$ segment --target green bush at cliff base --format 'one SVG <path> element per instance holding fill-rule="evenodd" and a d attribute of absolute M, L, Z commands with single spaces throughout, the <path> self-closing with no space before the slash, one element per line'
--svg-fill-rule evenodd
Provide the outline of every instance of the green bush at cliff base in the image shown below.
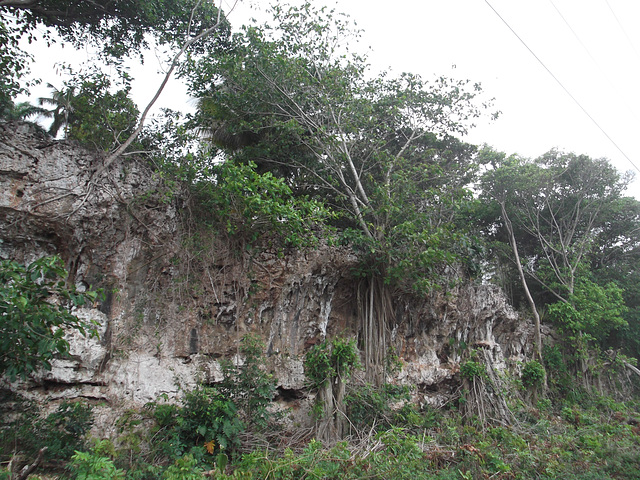
<path fill-rule="evenodd" d="M 350 388 L 345 398 L 350 426 L 357 430 L 369 429 L 374 426 L 377 431 L 389 429 L 393 424 L 408 427 L 415 427 L 429 425 L 433 422 L 435 412 L 420 411 L 416 406 L 410 402 L 411 389 L 407 386 L 401 386 L 386 384 L 377 388 L 369 384 Z"/>
<path fill-rule="evenodd" d="M 262 354 L 264 347 L 259 338 L 248 334 L 241 341 L 239 350 L 243 357 L 242 362 L 222 361 L 223 380 L 219 384 L 209 385 L 200 385 L 185 394 L 180 406 L 154 402 L 147 404 L 146 409 L 154 421 L 154 440 L 150 448 L 166 461 L 176 461 L 188 453 L 199 462 L 210 466 L 219 462 L 219 454 L 223 453 L 232 455 L 240 444 L 240 435 L 249 427 L 256 431 L 269 426 L 274 414 L 268 409 L 275 394 L 276 379 L 262 368 L 264 361 Z"/>
<path fill-rule="evenodd" d="M 239 444 L 239 434 L 245 430 L 245 426 L 238 416 L 238 409 L 233 401 L 220 393 L 215 387 L 201 385 L 185 394 L 181 406 L 151 403 L 146 406 L 156 424 L 152 429 L 154 442 L 148 443 L 149 439 L 143 439 L 150 447 L 154 457 L 164 463 L 173 461 L 190 452 L 199 461 L 210 464 L 214 461 L 214 454 L 223 451 L 233 451 Z M 153 461 L 152 457 L 146 461 Z"/>
<path fill-rule="evenodd" d="M 68 273 L 60 256 L 39 258 L 26 266 L 11 260 L 0 260 L 0 336 L 0 374 L 12 381 L 19 377 L 23 378 L 40 369 L 50 370 L 52 360 L 56 357 L 63 357 L 69 355 L 69 343 L 65 337 L 66 331 L 74 330 L 83 335 L 96 333 L 91 324 L 80 319 L 72 313 L 72 308 L 92 305 L 98 297 L 98 292 L 89 290 L 81 292 L 73 285 L 67 285 Z"/>
<path fill-rule="evenodd" d="M 263 354 L 264 346 L 260 338 L 254 335 L 246 335 L 241 339 L 239 351 L 243 357 L 243 361 L 239 366 L 228 360 L 221 361 L 223 380 L 216 387 L 222 396 L 232 399 L 246 423 L 255 428 L 264 429 L 272 418 L 272 414 L 268 409 L 275 395 L 277 379 L 263 369 L 264 361 Z"/>
<path fill-rule="evenodd" d="M 16 454 L 27 459 L 34 459 L 42 447 L 48 447 L 43 458 L 45 464 L 60 464 L 71 458 L 75 451 L 82 450 L 86 447 L 87 435 L 94 422 L 92 406 L 83 401 L 73 402 L 62 402 L 55 411 L 47 415 L 43 416 L 35 403 L 24 400 L 19 397 L 3 395 L 0 401 L 8 401 L 7 405 L 14 405 L 8 410 L 2 409 L 3 419 L 0 423 L 2 434 L 0 441 L 0 460 L 7 461 Z"/>
<path fill-rule="evenodd" d="M 93 449 L 87 452 L 76 452 L 73 456 L 69 465 L 69 470 L 71 474 L 71 478 L 75 480 L 124 480 L 125 476 L 125 472 L 115 466 L 112 457 L 112 445 L 107 440 L 103 440 L 96 443 Z"/>
<path fill-rule="evenodd" d="M 270 445 L 266 450 L 260 447 L 230 455 L 208 452 L 205 437 L 191 438 L 188 443 L 184 435 L 182 449 L 169 459 L 153 454 L 147 464 L 126 468 L 117 449 L 100 448 L 89 451 L 93 457 L 74 457 L 76 471 L 80 459 L 87 465 L 97 465 L 100 469 L 95 478 L 119 478 L 118 468 L 126 470 L 126 479 L 241 479 L 254 480 L 335 479 L 346 480 L 366 478 L 400 480 L 484 478 L 509 479 L 587 479 L 618 480 L 640 477 L 640 468 L 636 460 L 640 454 L 640 429 L 629 423 L 640 417 L 640 405 L 632 402 L 625 404 L 593 394 L 593 401 L 560 409 L 559 405 L 548 405 L 545 410 L 536 410 L 524 405 L 514 407 L 517 422 L 512 425 L 489 425 L 463 419 L 454 408 L 440 410 L 436 420 L 431 409 L 412 409 L 412 413 L 421 419 L 401 428 L 403 420 L 398 416 L 388 419 L 389 425 L 377 432 L 365 429 L 369 436 L 357 441 L 339 443 L 331 448 L 316 441 L 292 444 L 290 449 L 282 449 L 280 445 Z M 145 430 L 147 443 L 163 442 L 163 432 L 193 429 L 195 425 L 211 424 L 207 411 L 219 417 L 223 412 L 217 409 L 219 397 L 209 389 L 197 388 L 182 406 L 159 405 L 153 410 L 159 428 Z M 371 398 L 376 389 L 362 388 L 356 399 Z M 405 395 L 402 390 L 386 392 L 392 397 Z M 294 433 L 283 438 L 294 438 Z"/>

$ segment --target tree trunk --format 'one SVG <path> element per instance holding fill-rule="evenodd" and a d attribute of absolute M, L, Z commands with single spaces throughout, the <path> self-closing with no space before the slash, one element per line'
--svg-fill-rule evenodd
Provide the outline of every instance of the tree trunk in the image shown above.
<path fill-rule="evenodd" d="M 26 480 L 31 473 L 38 467 L 42 460 L 45 452 L 49 449 L 45 446 L 38 451 L 36 458 L 33 463 L 29 465 L 25 465 L 21 470 L 21 471 L 16 473 L 12 476 L 12 480 Z"/>
<path fill-rule="evenodd" d="M 513 253 L 514 253 L 515 261 L 526 297 L 532 311 L 534 317 L 535 331 L 535 337 L 536 359 L 542 364 L 542 353 L 541 326 L 540 317 L 534 301 L 527 284 L 525 276 L 521 263 L 512 224 L 507 214 L 504 200 L 500 202 L 502 216 L 509 235 L 509 238 Z M 545 378 L 545 386 L 546 384 L 546 376 Z"/>
<path fill-rule="evenodd" d="M 334 416 L 335 431 L 337 439 L 343 439 L 346 429 L 345 427 L 347 418 L 345 405 L 344 403 L 344 399 L 346 391 L 346 382 L 339 376 L 335 379 L 334 390 L 334 399 L 335 403 Z"/>
<path fill-rule="evenodd" d="M 334 416 L 334 401 L 332 389 L 332 381 L 327 381 L 325 385 L 318 391 L 318 396 L 317 401 L 322 407 L 322 417 L 318 420 L 317 429 L 317 437 L 324 442 L 331 442 L 336 439 L 335 424 L 333 420 Z"/>

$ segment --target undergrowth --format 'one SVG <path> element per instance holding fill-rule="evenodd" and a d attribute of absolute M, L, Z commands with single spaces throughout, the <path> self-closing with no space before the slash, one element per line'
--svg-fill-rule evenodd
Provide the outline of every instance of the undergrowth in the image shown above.
<path fill-rule="evenodd" d="M 117 434 L 109 440 L 88 439 L 92 408 L 82 403 L 64 403 L 46 417 L 36 414 L 32 405 L 17 398 L 3 399 L 15 411 L 3 423 L 2 464 L 0 479 L 9 478 L 8 461 L 27 463 L 45 443 L 52 452 L 38 472 L 79 480 L 157 480 L 244 479 L 248 480 L 341 479 L 437 479 L 542 479 L 603 480 L 640 478 L 640 403 L 629 398 L 625 401 L 573 386 L 570 395 L 561 395 L 568 390 L 556 382 L 554 368 L 550 368 L 552 389 L 534 401 L 518 394 L 508 398 L 514 421 L 509 425 L 487 422 L 463 414 L 463 395 L 440 409 L 416 403 L 417 392 L 405 386 L 349 385 L 345 398 L 349 427 L 342 441 L 324 442 L 297 433 L 304 428 L 298 425 L 286 430 L 273 412 L 274 378 L 262 369 L 261 344 L 251 336 L 242 342 L 243 361 L 225 364 L 222 383 L 198 386 L 185 394 L 180 404 L 173 405 L 161 398 L 142 409 L 125 412 L 117 422 Z M 541 368 L 534 364 L 523 370 L 519 388 L 532 388 L 542 380 Z M 463 375 L 482 375 L 483 370 L 467 363 Z"/>
<path fill-rule="evenodd" d="M 314 439 L 304 445 L 291 445 L 285 449 L 267 448 L 244 453 L 231 449 L 225 454 L 208 451 L 205 443 L 192 447 L 191 452 L 176 455 L 161 467 L 146 466 L 133 469 L 119 468 L 123 461 L 116 450 L 108 451 L 101 442 L 87 452 L 75 454 L 72 464 L 73 478 L 112 479 L 118 478 L 199 479 L 259 479 L 263 480 L 308 479 L 484 479 L 624 479 L 640 478 L 640 428 L 633 423 L 638 417 L 638 405 L 614 405 L 615 410 L 599 408 L 600 399 L 592 404 L 564 406 L 561 410 L 534 408 L 522 404 L 513 406 L 518 422 L 511 427 L 489 426 L 465 422 L 455 409 L 442 411 L 435 422 L 428 412 L 413 411 L 424 421 L 400 426 L 392 425 L 328 446 Z M 92 477 L 86 476 L 86 470 L 92 465 L 97 466 Z"/>

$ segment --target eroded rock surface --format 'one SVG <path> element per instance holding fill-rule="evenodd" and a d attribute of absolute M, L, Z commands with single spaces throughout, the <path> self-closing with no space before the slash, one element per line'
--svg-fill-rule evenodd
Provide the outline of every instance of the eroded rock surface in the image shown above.
<path fill-rule="evenodd" d="M 350 273 L 357 259 L 347 250 L 322 246 L 308 251 L 288 252 L 283 256 L 268 250 L 251 259 L 242 256 L 223 235 L 195 227 L 183 191 L 170 191 L 143 161 L 127 157 L 98 179 L 91 178 L 102 157 L 69 142 L 57 142 L 24 123 L 0 123 L 0 256 L 26 262 L 43 255 L 61 254 L 76 284 L 103 288 L 106 296 L 98 306 L 77 313 L 98 322 L 100 339 L 73 339 L 71 359 L 56 361 L 54 368 L 30 384 L 29 394 L 53 398 L 86 397 L 106 401 L 113 405 L 142 404 L 164 394 L 173 399 L 200 380 L 214 382 L 221 379 L 220 358 L 235 358 L 242 335 L 250 331 L 261 336 L 266 347 L 267 366 L 275 371 L 281 391 L 304 390 L 303 356 L 307 349 L 330 335 L 358 336 L 356 281 Z M 422 299 L 397 296 L 392 341 L 403 363 L 394 381 L 416 385 L 427 402 L 442 403 L 455 385 L 461 359 L 469 347 L 488 349 L 497 368 L 503 368 L 530 353 L 532 328 L 512 310 L 498 288 L 491 285 L 466 285 Z"/>

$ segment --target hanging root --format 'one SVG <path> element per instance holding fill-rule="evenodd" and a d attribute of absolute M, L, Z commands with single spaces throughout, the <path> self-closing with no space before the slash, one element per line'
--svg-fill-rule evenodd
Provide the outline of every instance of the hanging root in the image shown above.
<path fill-rule="evenodd" d="M 463 389 L 462 410 L 466 418 L 477 418 L 481 424 L 488 424 L 511 425 L 515 419 L 513 414 L 507 405 L 506 398 L 508 391 L 507 387 L 499 374 L 494 368 L 490 353 L 487 349 L 479 349 L 477 353 L 477 362 L 484 366 L 484 373 L 470 376 L 463 376 Z"/>
<path fill-rule="evenodd" d="M 360 283 L 357 291 L 360 323 L 360 332 L 364 349 L 364 360 L 365 374 L 367 381 L 375 385 L 381 385 L 385 379 L 385 357 L 387 349 L 387 339 L 389 332 L 389 325 L 394 316 L 391 294 L 382 277 L 372 277 Z"/>

